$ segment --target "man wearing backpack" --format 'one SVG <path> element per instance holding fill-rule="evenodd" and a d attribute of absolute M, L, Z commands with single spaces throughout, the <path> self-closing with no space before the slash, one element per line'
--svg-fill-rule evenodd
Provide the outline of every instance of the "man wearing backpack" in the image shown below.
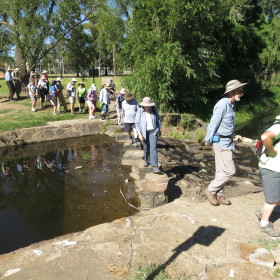
<path fill-rule="evenodd" d="M 280 114 L 276 119 L 275 123 L 265 132 L 261 135 L 261 139 L 263 143 L 265 150 L 262 154 L 260 158 L 259 165 L 262 182 L 264 191 L 265 201 L 266 201 L 262 208 L 256 211 L 256 215 L 260 221 L 259 230 L 273 237 L 279 237 L 280 233 L 274 229 L 273 224 L 268 221 L 273 211 L 276 206 L 280 205 L 280 140 Z"/>
<path fill-rule="evenodd" d="M 217 102 L 214 108 L 212 117 L 207 129 L 207 134 L 205 138 L 205 144 L 209 145 L 213 143 L 213 148 L 215 155 L 215 163 L 216 171 L 214 180 L 209 184 L 205 193 L 208 200 L 213 206 L 224 205 L 229 205 L 232 203 L 222 195 L 225 183 L 235 174 L 236 170 L 233 158 L 232 150 L 235 148 L 233 141 L 233 136 L 235 125 L 235 112 L 234 105 L 236 101 L 240 101 L 240 99 L 243 95 L 243 87 L 248 83 L 241 83 L 237 80 L 231 80 L 226 85 L 226 90 L 223 95 L 223 98 Z"/>

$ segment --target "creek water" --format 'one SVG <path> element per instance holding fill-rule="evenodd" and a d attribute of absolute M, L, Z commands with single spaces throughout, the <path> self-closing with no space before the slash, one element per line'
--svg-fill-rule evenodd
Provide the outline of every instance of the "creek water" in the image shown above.
<path fill-rule="evenodd" d="M 31 145 L 21 148 L 6 150 L 1 152 L 0 169 L 0 254 L 6 253 L 42 240 L 50 239 L 58 236 L 83 230 L 94 225 L 112 221 L 118 218 L 132 215 L 137 211 L 126 203 L 119 189 L 121 189 L 127 200 L 138 207 L 139 202 L 134 190 L 133 182 L 129 178 L 130 169 L 121 166 L 121 159 L 123 152 L 123 148 L 121 144 L 115 142 L 113 138 L 101 135 L 88 137 L 75 138 Z"/>

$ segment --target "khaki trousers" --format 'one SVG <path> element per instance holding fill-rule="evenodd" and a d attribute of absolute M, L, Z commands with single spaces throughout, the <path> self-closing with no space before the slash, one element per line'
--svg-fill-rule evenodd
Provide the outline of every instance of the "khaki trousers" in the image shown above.
<path fill-rule="evenodd" d="M 215 194 L 222 195 L 224 184 L 235 174 L 236 170 L 233 158 L 233 155 L 232 150 L 227 149 L 223 148 L 219 145 L 216 143 L 213 144 L 213 148 L 215 155 L 215 166 L 216 170 L 215 175 L 215 179 L 210 183 L 208 187 L 208 191 L 213 193 Z"/>
<path fill-rule="evenodd" d="M 67 112 L 67 104 L 63 95 L 63 93 L 59 92 L 58 99 L 57 111 L 60 112 L 61 110 L 61 106 L 65 107 L 64 108 L 64 111 Z"/>

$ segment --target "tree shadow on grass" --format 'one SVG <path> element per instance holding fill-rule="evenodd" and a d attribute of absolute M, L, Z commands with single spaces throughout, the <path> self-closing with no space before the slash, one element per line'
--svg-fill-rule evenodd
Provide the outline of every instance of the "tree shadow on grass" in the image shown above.
<path fill-rule="evenodd" d="M 165 263 L 161 265 L 149 275 L 147 276 L 146 280 L 152 280 L 171 263 L 178 257 L 181 253 L 186 251 L 195 245 L 198 244 L 205 246 L 209 246 L 221 235 L 222 235 L 225 230 L 226 229 L 214 226 L 202 226 L 197 229 L 197 230 L 193 235 L 192 237 L 191 237 L 174 249 L 173 248 L 174 253 Z"/>

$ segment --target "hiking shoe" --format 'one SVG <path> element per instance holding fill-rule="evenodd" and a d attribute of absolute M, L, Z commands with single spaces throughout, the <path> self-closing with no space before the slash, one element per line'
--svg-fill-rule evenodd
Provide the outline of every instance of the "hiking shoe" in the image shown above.
<path fill-rule="evenodd" d="M 208 201 L 214 206 L 219 206 L 220 204 L 217 199 L 217 196 L 211 192 L 210 193 L 207 189 L 205 192 L 205 196 L 206 195 Z"/>
<path fill-rule="evenodd" d="M 144 167 L 147 167 L 151 164 L 149 162 L 145 162 L 144 165 Z"/>
<path fill-rule="evenodd" d="M 227 199 L 223 196 L 218 196 L 217 194 L 217 200 L 220 204 L 225 205 L 231 205 L 231 201 Z"/>
<path fill-rule="evenodd" d="M 161 170 L 157 167 L 153 167 L 153 173 L 157 174 L 161 173 Z"/>
<path fill-rule="evenodd" d="M 36 112 L 36 109 L 34 108 L 32 108 L 31 111 Z"/>
<path fill-rule="evenodd" d="M 261 220 L 262 216 L 263 213 L 261 208 L 257 209 L 255 212 L 256 217 L 257 215 L 258 220 Z"/>
<path fill-rule="evenodd" d="M 263 226 L 263 228 L 260 224 L 259 229 L 260 231 L 265 233 L 272 237 L 279 237 L 280 235 L 280 233 L 275 230 L 272 223 L 269 223 L 267 226 Z"/>

